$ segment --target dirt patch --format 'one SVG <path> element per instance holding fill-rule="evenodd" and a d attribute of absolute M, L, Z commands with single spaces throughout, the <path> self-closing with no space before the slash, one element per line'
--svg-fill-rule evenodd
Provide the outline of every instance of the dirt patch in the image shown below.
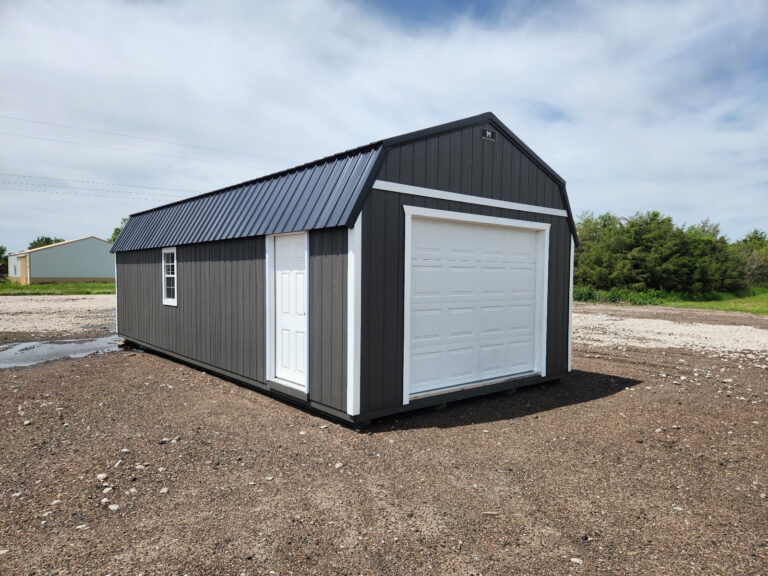
<path fill-rule="evenodd" d="M 115 330 L 115 295 L 54 296 L 38 295 L 35 296 L 0 296 L 0 344 L 14 342 L 50 340 L 69 338 L 82 338 L 103 336 Z"/>
<path fill-rule="evenodd" d="M 598 346 L 577 340 L 573 349 L 575 371 L 560 383 L 450 405 L 444 411 L 427 410 L 376 421 L 369 430 L 358 432 L 211 375 L 150 354 L 130 351 L 0 371 L 0 548 L 1 573 L 116 574 L 128 573 L 325 574 L 765 574 L 768 570 L 768 416 L 768 356 L 754 352 Z"/>

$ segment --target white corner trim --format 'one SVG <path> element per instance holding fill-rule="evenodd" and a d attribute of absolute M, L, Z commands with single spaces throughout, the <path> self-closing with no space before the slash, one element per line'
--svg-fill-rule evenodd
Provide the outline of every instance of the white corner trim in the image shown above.
<path fill-rule="evenodd" d="M 411 327 L 411 264 L 412 242 L 412 218 L 414 207 L 410 206 L 404 206 L 405 216 L 404 241 L 404 297 L 403 310 L 404 315 L 403 320 L 404 324 L 403 345 L 404 349 L 403 360 L 402 393 L 402 402 L 404 406 L 408 405 L 410 400 L 410 349 Z"/>
<path fill-rule="evenodd" d="M 471 214 L 411 206 L 403 206 L 405 214 L 404 245 L 404 289 L 403 392 L 403 405 L 408 405 L 411 398 L 410 391 L 410 347 L 411 325 L 410 313 L 411 303 L 411 262 L 412 220 L 414 216 L 442 220 L 486 224 L 537 231 L 536 308 L 535 313 L 534 365 L 533 369 L 534 373 L 539 373 L 542 377 L 546 376 L 548 285 L 550 224 L 545 223 Z"/>
<path fill-rule="evenodd" d="M 117 254 L 115 254 L 115 333 L 119 335 L 119 320 L 118 297 L 118 275 L 117 258 Z"/>
<path fill-rule="evenodd" d="M 310 319 L 309 296 L 310 288 L 309 277 L 310 271 L 309 246 L 309 232 L 303 232 L 305 239 L 305 259 L 304 290 L 305 330 L 305 338 L 306 342 L 305 349 L 305 379 L 304 392 L 309 396 L 310 372 L 310 349 L 311 345 L 310 328 Z"/>
<path fill-rule="evenodd" d="M 169 247 L 161 249 L 161 264 L 162 298 L 162 305 L 176 307 L 177 305 L 179 287 L 178 276 L 178 260 L 176 251 L 176 247 Z M 174 256 L 174 298 L 166 298 L 166 284 L 165 261 L 165 254 L 167 254 L 171 252 Z"/>
<path fill-rule="evenodd" d="M 550 225 L 547 223 L 546 230 L 538 233 L 538 259 L 536 301 L 536 334 L 538 339 L 535 350 L 534 370 L 540 373 L 541 377 L 545 377 L 547 372 L 547 327 L 548 305 L 548 286 Z"/>
<path fill-rule="evenodd" d="M 347 284 L 347 392 L 346 398 L 347 414 L 354 416 L 360 415 L 361 334 L 361 299 L 362 277 L 362 214 L 359 214 L 353 228 L 348 229 Z"/>
<path fill-rule="evenodd" d="M 575 243 L 572 236 L 570 244 L 571 249 L 570 254 L 570 276 L 569 299 L 569 307 L 568 318 L 569 322 L 568 327 L 568 372 L 572 372 L 572 326 L 573 304 L 574 271 Z"/>
<path fill-rule="evenodd" d="M 568 213 L 564 210 L 533 205 L 474 196 L 403 184 L 381 180 L 376 180 L 373 185 L 374 189 L 439 199 L 451 201 L 527 212 L 554 216 L 567 217 Z"/>

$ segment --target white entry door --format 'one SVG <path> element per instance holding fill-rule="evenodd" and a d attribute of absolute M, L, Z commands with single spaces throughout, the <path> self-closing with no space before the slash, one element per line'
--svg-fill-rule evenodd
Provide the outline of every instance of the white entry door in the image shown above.
<path fill-rule="evenodd" d="M 410 323 L 408 342 L 409 373 L 404 374 L 410 395 L 417 395 L 500 377 L 532 372 L 535 364 L 538 246 L 536 231 L 501 226 L 413 217 L 411 225 L 410 256 L 410 310 L 406 310 Z"/>
<path fill-rule="evenodd" d="M 294 234 L 274 237 L 274 254 L 275 336 L 274 357 L 275 377 L 304 389 L 306 385 L 307 351 L 307 303 L 306 282 L 307 278 L 306 243 L 307 239 L 306 234 Z"/>

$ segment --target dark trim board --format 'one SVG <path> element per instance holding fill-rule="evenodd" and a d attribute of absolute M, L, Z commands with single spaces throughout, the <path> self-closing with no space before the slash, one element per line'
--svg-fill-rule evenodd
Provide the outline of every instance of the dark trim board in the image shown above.
<path fill-rule="evenodd" d="M 558 380 L 567 374 L 556 374 L 543 377 L 536 375 L 532 375 L 520 377 L 512 377 L 506 380 L 485 386 L 477 386 L 411 400 L 408 405 L 367 412 L 359 418 L 370 420 L 376 419 L 439 405 L 468 399 L 546 383 Z"/>

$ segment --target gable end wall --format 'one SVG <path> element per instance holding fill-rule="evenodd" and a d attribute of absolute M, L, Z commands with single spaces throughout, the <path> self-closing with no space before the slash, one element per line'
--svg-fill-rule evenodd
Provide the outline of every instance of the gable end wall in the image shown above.
<path fill-rule="evenodd" d="M 490 122 L 481 124 L 399 145 L 390 148 L 376 179 L 456 193 L 565 210 L 559 184 L 553 179 Z M 495 143 L 483 140 L 481 135 L 483 129 L 496 130 L 497 138 Z"/>

